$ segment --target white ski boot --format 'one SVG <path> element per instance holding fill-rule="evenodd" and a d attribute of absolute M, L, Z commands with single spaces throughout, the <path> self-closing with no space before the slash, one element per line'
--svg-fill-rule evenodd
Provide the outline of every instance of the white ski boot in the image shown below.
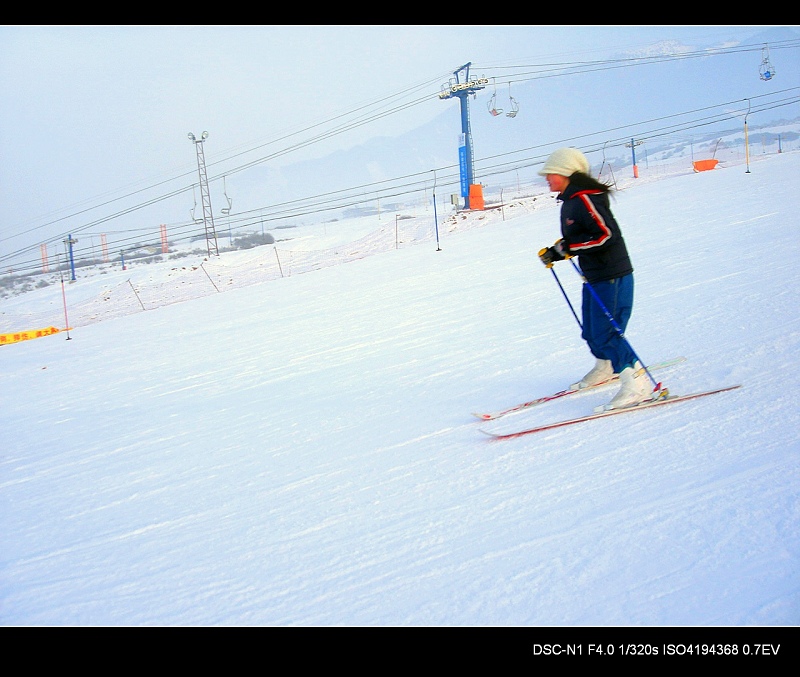
<path fill-rule="evenodd" d="M 580 381 L 571 385 L 569 390 L 579 390 L 590 387 L 612 378 L 614 374 L 611 360 L 605 360 L 596 358 L 596 364 Z"/>
<path fill-rule="evenodd" d="M 653 389 L 646 371 L 638 360 L 633 366 L 623 369 L 620 375 L 621 388 L 610 402 L 601 408 L 606 411 L 628 407 L 653 399 Z"/>

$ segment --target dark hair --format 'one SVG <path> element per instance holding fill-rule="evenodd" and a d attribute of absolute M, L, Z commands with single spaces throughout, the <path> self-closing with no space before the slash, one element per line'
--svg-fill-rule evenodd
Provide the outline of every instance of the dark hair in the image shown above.
<path fill-rule="evenodd" d="M 599 190 L 605 193 L 611 193 L 613 189 L 610 185 L 601 182 L 587 174 L 580 172 L 574 172 L 569 178 L 570 185 L 582 190 L 590 189 Z"/>

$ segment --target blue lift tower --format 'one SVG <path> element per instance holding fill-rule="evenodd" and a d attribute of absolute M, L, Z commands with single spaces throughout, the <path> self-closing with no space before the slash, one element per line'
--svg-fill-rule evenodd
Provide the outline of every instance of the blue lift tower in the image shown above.
<path fill-rule="evenodd" d="M 459 148 L 459 156 L 461 187 L 461 195 L 465 201 L 465 209 L 471 209 L 470 198 L 471 187 L 474 183 L 474 170 L 468 96 L 486 87 L 489 83 L 488 78 L 481 78 L 470 80 L 469 71 L 471 61 L 457 69 L 448 83 L 443 85 L 439 94 L 439 99 L 449 99 L 456 96 L 460 99 L 461 121 L 461 134 Z M 482 194 L 480 194 L 480 206 L 473 205 L 482 210 L 483 206 Z M 460 78 L 459 73 L 463 73 L 463 82 Z"/>

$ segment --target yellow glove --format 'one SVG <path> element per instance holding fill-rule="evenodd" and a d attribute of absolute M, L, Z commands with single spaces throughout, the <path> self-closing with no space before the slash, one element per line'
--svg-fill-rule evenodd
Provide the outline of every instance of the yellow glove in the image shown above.
<path fill-rule="evenodd" d="M 568 246 L 563 239 L 559 239 L 553 246 L 544 248 L 539 251 L 538 255 L 540 259 L 547 268 L 551 268 L 554 262 L 571 258 L 572 256 L 569 252 Z"/>

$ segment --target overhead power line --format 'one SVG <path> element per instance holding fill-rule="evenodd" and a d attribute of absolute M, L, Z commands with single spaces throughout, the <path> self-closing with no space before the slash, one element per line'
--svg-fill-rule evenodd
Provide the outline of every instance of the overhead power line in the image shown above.
<path fill-rule="evenodd" d="M 441 77 L 431 80 L 355 108 L 320 122 L 312 124 L 259 145 L 229 154 L 208 163 L 208 167 L 217 167 L 219 173 L 209 179 L 215 181 L 309 146 L 429 101 L 438 96 L 428 89 L 441 83 Z M 544 77 L 558 77 L 613 68 L 628 67 L 669 61 L 762 50 L 761 44 L 679 53 L 599 60 L 506 66 L 493 66 L 498 70 L 512 70 L 512 73 L 496 76 L 511 81 Z M 192 190 L 197 185 L 193 182 L 74 227 L 45 241 L 49 243 L 60 241 L 70 233 L 80 233 Z M 0 242 L 75 218 L 147 192 L 195 173 L 188 171 L 174 177 L 102 202 L 2 239 Z M 309 132 L 314 133 L 267 154 L 226 170 L 222 167 L 231 161 L 272 145 L 298 137 Z M 520 149 L 507 154 L 519 158 L 493 165 L 485 164 L 481 172 L 502 171 L 502 167 L 521 167 L 533 159 L 518 156 L 537 149 L 533 147 Z M 662 134 L 725 120 L 725 114 L 719 113 L 704 120 L 696 120 L 663 128 Z M 305 213 L 314 208 L 324 211 L 330 209 L 318 197 L 292 201 Z M 800 48 L 800 40 L 790 40 L 769 44 L 772 50 Z M 674 117 L 684 116 L 742 102 L 729 102 L 717 106 L 700 109 L 639 124 L 647 124 Z M 1 262 L 39 248 L 39 243 L 0 257 Z M 792 98 L 753 108 L 752 113 L 792 103 Z M 455 164 L 434 170 L 441 173 L 440 180 L 445 181 L 445 172 L 454 170 Z M 612 133 L 614 129 L 573 138 L 574 140 Z M 475 159 L 477 163 L 487 163 L 502 156 Z M 370 186 L 359 186 L 349 190 L 364 190 Z M 283 218 L 294 211 L 287 207 Z M 403 181 L 403 176 L 388 181 Z M 331 198 L 335 204 L 338 198 Z"/>

